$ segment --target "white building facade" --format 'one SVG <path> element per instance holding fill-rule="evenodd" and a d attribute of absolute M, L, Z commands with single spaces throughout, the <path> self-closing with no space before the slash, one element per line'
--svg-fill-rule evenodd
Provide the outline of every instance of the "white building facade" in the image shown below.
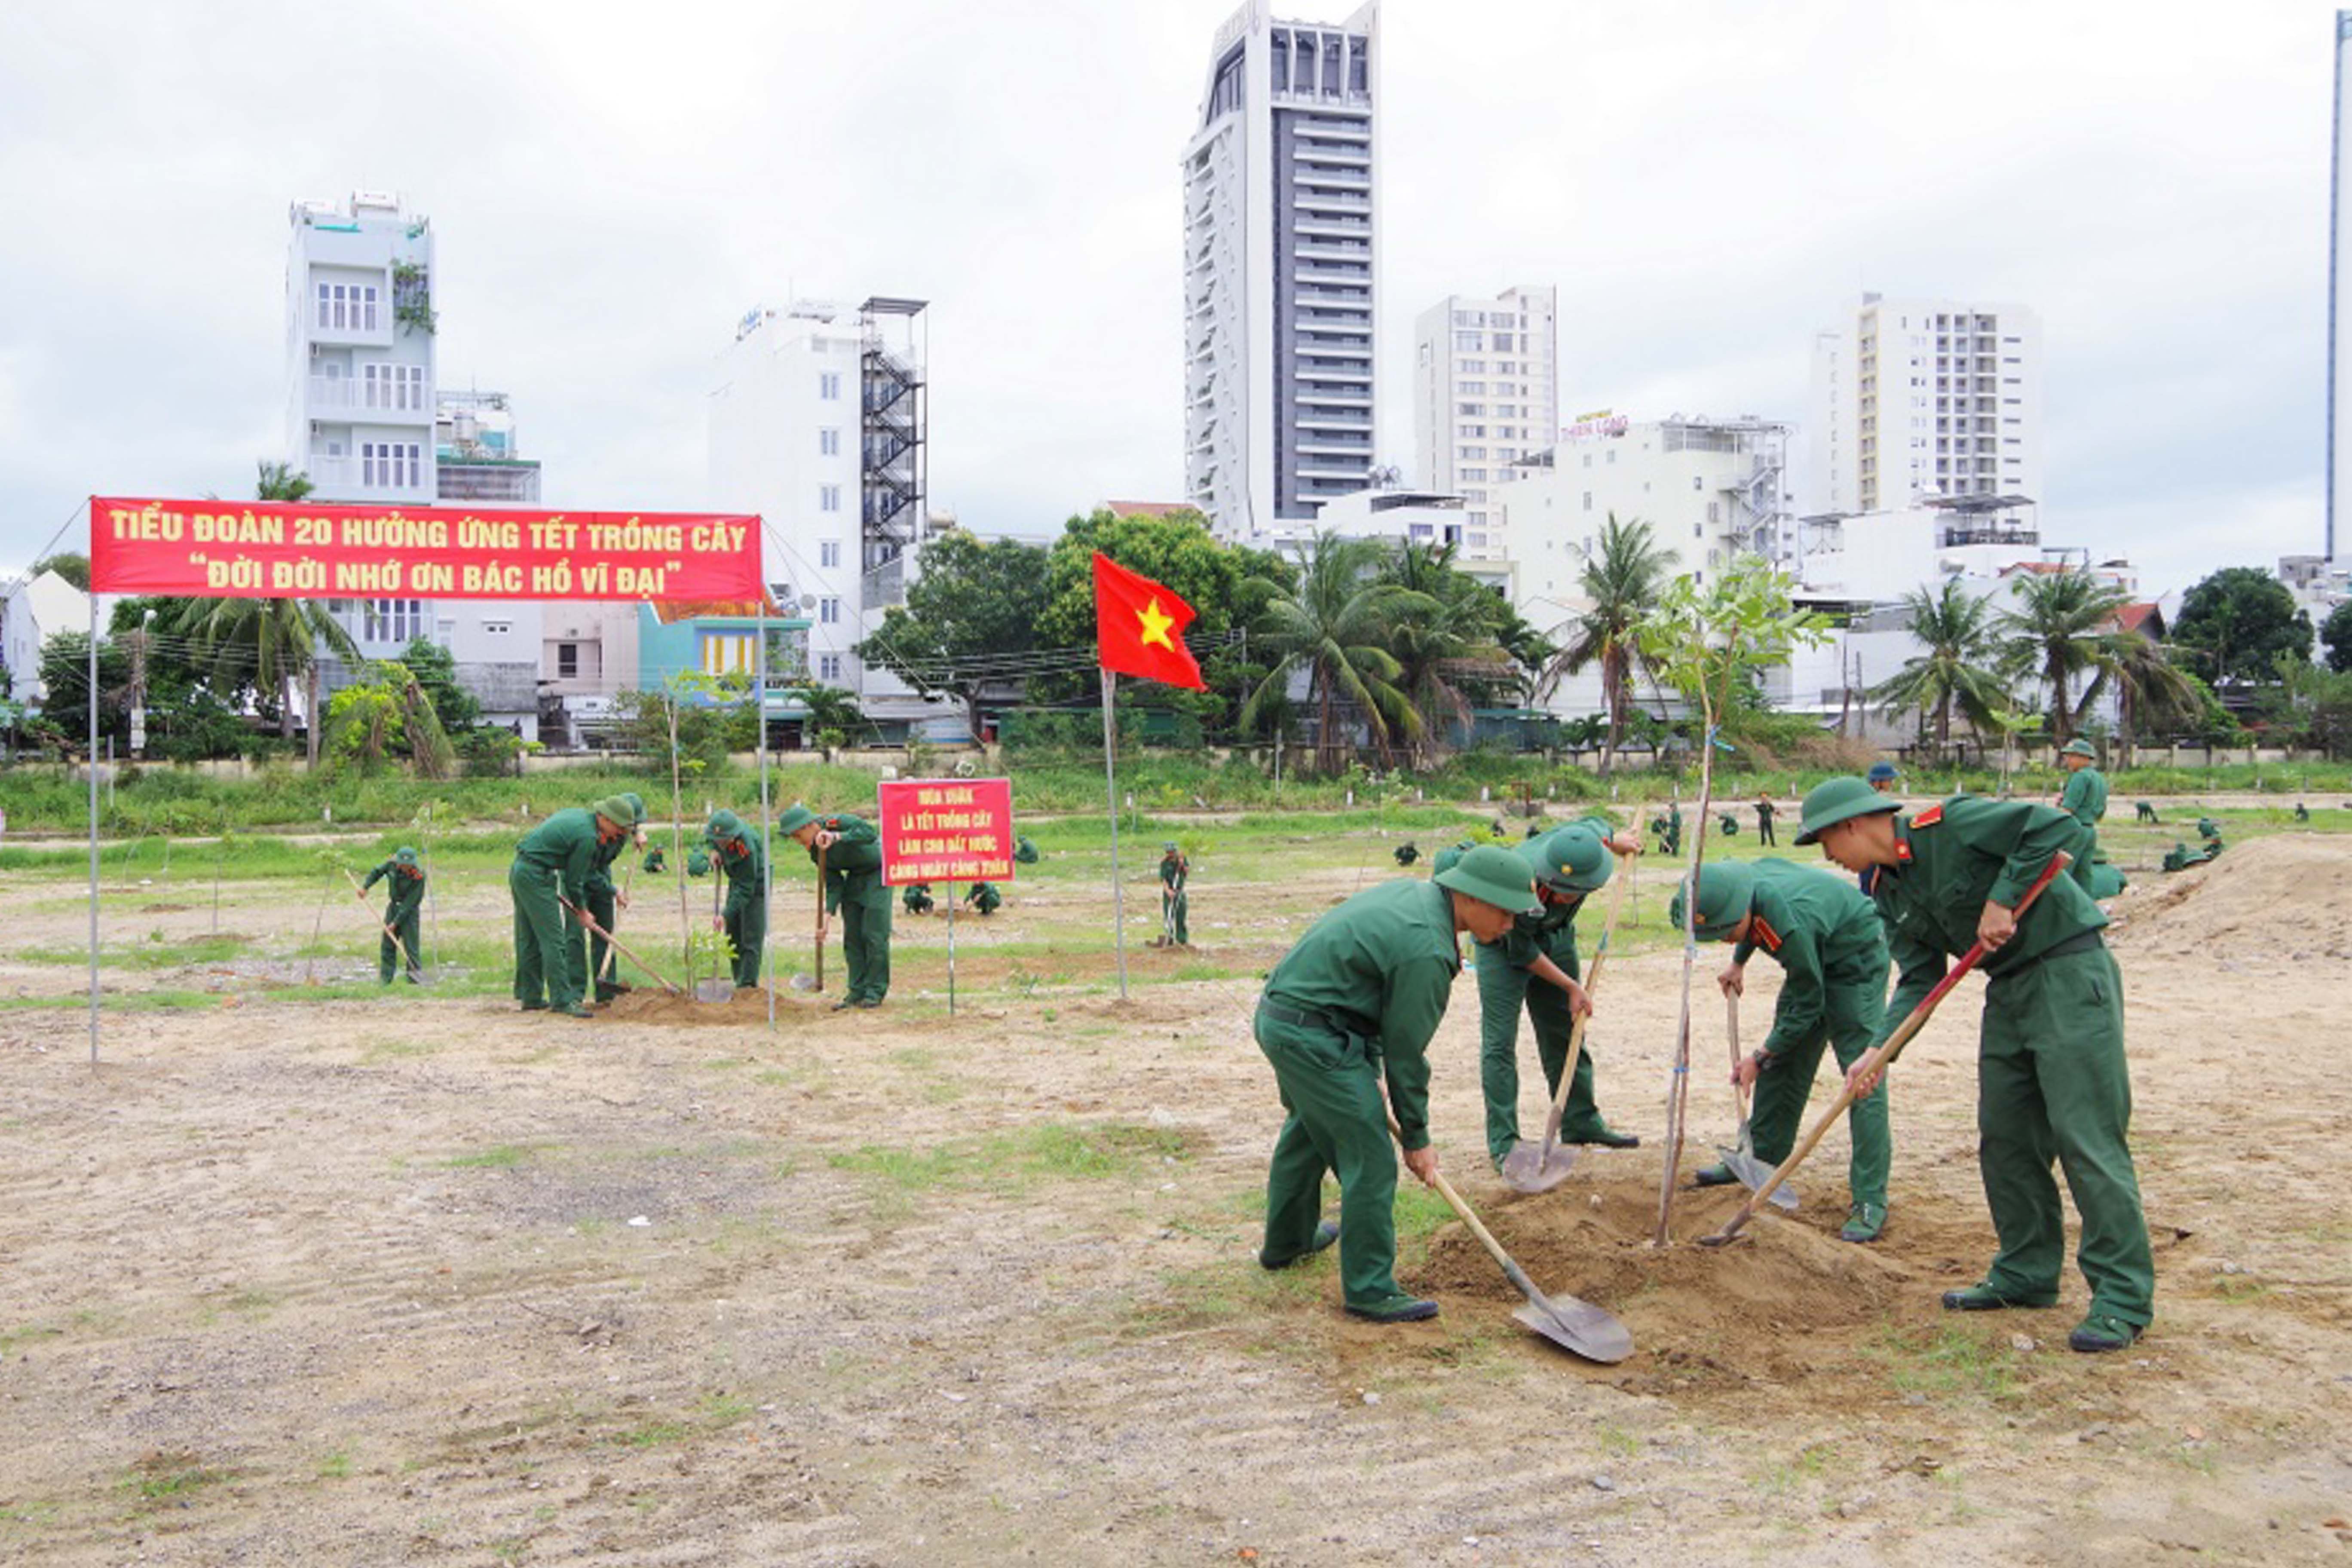
<path fill-rule="evenodd" d="M 1931 498 L 2042 497 L 2042 331 L 2035 313 L 2018 304 L 1890 298 L 1864 293 L 1849 329 L 1817 335 L 1812 372 L 1813 421 L 1801 509 L 1812 514 L 1873 512 L 1903 509 Z"/>
<path fill-rule="evenodd" d="M 2344 298 L 2344 270 L 2347 261 L 2346 223 L 2352 215 L 2352 123 L 2345 113 L 2346 75 L 2352 63 L 2352 11 L 2336 11 L 2334 30 L 2335 99 L 2334 103 L 2329 260 L 2326 492 L 2321 557 L 2330 560 L 2339 559 L 2339 550 L 2352 554 L 2352 539 L 2339 547 L 2339 524 L 2352 529 L 2352 302 Z"/>
<path fill-rule="evenodd" d="M 347 202 L 301 201 L 291 205 L 286 279 L 288 333 L 287 462 L 310 477 L 318 500 L 388 507 L 434 506 L 440 499 L 436 426 L 440 403 L 436 376 L 438 319 L 433 304 L 435 247 L 429 220 L 388 194 L 356 193 Z M 482 702 L 486 717 L 537 736 L 541 606 L 534 601 L 329 599 L 364 658 L 392 658 L 420 636 L 450 649 L 461 682 Z M 348 682 L 350 675 L 330 661 L 322 677 L 329 690 Z"/>
<path fill-rule="evenodd" d="M 1197 130 L 1184 153 L 1186 493 L 1221 537 L 1243 541 L 1313 516 L 1327 500 L 1363 489 L 1374 467 L 1378 27 L 1376 2 L 1333 25 L 1276 21 L 1265 0 L 1250 0 L 1217 31 Z"/>
<path fill-rule="evenodd" d="M 1494 489 L 1511 479 L 1515 462 L 1554 444 L 1559 427 L 1556 289 L 1517 285 L 1489 300 L 1453 296 L 1420 314 L 1415 326 L 1413 410 L 1416 483 L 1428 489 L 1463 497 L 1461 554 L 1465 561 L 1497 561 L 1505 555 Z"/>

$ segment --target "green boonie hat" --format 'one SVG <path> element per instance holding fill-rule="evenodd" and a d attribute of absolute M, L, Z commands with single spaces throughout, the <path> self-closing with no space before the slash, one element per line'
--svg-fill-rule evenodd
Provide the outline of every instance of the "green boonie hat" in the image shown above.
<path fill-rule="evenodd" d="M 815 822 L 816 815 L 803 803 L 796 802 L 782 813 L 777 823 L 777 831 L 781 835 L 788 837 L 802 827 Z"/>
<path fill-rule="evenodd" d="M 1704 941 L 1724 941 L 1752 908 L 1755 881 L 1753 869 L 1744 864 L 1719 863 L 1705 867 L 1699 874 L 1695 937 Z M 1670 902 L 1669 923 L 1675 931 L 1684 927 L 1685 908 L 1684 893 L 1679 888 Z"/>
<path fill-rule="evenodd" d="M 1801 830 L 1793 842 L 1799 846 L 1813 845 L 1823 829 L 1853 817 L 1876 814 L 1890 814 L 1901 808 L 1898 803 L 1874 790 L 1863 779 L 1848 776 L 1829 780 L 1809 792 L 1801 804 Z"/>
<path fill-rule="evenodd" d="M 632 808 L 627 796 L 616 795 L 599 799 L 592 808 L 594 814 L 623 826 L 633 826 L 642 820 L 642 808 Z"/>
<path fill-rule="evenodd" d="M 418 864 L 418 854 L 413 847 L 404 846 L 395 850 L 393 859 L 400 866 L 414 867 Z"/>
<path fill-rule="evenodd" d="M 1571 895 L 1590 894 L 1606 885 L 1612 872 L 1611 852 L 1590 829 L 1573 826 L 1559 829 L 1522 846 L 1519 853 L 1533 866 L 1537 881 L 1557 892 Z"/>
<path fill-rule="evenodd" d="M 1532 877 L 1525 861 L 1512 851 L 1497 846 L 1481 845 L 1467 850 L 1454 865 L 1436 874 L 1433 880 L 1443 887 L 1516 914 L 1535 913 L 1538 907 L 1535 899 Z"/>
<path fill-rule="evenodd" d="M 714 843 L 744 838 L 743 822 L 730 810 L 721 808 L 713 812 L 706 826 L 705 838 Z"/>
<path fill-rule="evenodd" d="M 2060 755 L 2082 756 L 2096 761 L 2096 750 L 2087 739 L 2077 737 L 2069 742 L 2061 751 Z"/>

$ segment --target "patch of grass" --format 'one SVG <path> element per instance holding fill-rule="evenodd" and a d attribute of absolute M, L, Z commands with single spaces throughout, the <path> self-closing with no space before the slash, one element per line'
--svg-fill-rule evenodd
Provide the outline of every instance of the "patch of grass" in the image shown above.
<path fill-rule="evenodd" d="M 38 1341 L 63 1337 L 67 1331 L 52 1323 L 33 1323 L 0 1331 L 0 1356 L 11 1355 L 23 1346 Z"/>
<path fill-rule="evenodd" d="M 1640 1440 L 1612 1422 L 1603 1419 L 1594 1430 L 1594 1440 L 1603 1452 L 1622 1458 L 1629 1458 L 1639 1453 L 1642 1447 Z"/>
<path fill-rule="evenodd" d="M 615 1434 L 612 1441 L 625 1447 L 645 1448 L 678 1441 L 688 1435 L 688 1427 L 677 1422 L 653 1422 L 629 1428 Z"/>
<path fill-rule="evenodd" d="M 142 1501 L 149 1503 L 185 1499 L 191 1495 L 229 1479 L 227 1472 L 206 1467 L 196 1454 L 186 1451 L 158 1451 L 141 1459 L 127 1471 L 121 1485 L 135 1492 Z"/>
<path fill-rule="evenodd" d="M 1003 1192 L 1017 1192 L 1045 1179 L 1103 1179 L 1133 1175 L 1161 1162 L 1190 1159 L 1191 1151 L 1184 1131 L 1128 1123 L 1108 1122 L 1076 1125 L 1054 1124 L 1017 1130 L 981 1139 L 920 1146 L 868 1145 L 826 1155 L 829 1166 L 904 1191 L 973 1186 Z"/>
<path fill-rule="evenodd" d="M 499 1144 L 486 1149 L 450 1157 L 441 1163 L 451 1168 L 514 1168 L 532 1157 L 540 1151 L 533 1145 Z"/>
<path fill-rule="evenodd" d="M 324 1457 L 318 1465 L 315 1471 L 317 1478 L 323 1480 L 336 1480 L 348 1479 L 352 1473 L 352 1462 L 350 1454 L 343 1450 L 336 1450 Z"/>
<path fill-rule="evenodd" d="M 1883 1363 L 1895 1388 L 1903 1393 L 1920 1393 L 1934 1398 L 1973 1395 L 1991 1400 L 2006 1399 L 2019 1392 L 2015 1353 L 1960 1329 L 1945 1325 L 1931 1331 L 1904 1330 L 1891 1325 L 1869 1342 L 1869 1352 Z"/>
<path fill-rule="evenodd" d="M 2218 1275 L 2213 1281 L 2213 1294 L 2222 1300 L 2235 1304 L 2244 1304 L 2259 1300 L 2271 1293 L 2271 1287 L 2263 1280 L 2246 1275 Z"/>

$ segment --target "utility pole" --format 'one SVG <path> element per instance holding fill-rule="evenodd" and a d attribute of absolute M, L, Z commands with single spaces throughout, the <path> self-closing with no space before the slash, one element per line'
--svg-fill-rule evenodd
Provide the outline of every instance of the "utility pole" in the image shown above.
<path fill-rule="evenodd" d="M 132 758 L 143 761 L 146 748 L 145 668 L 149 640 L 149 627 L 155 615 L 153 607 L 145 611 L 132 647 L 132 669 L 130 697 L 130 729 L 129 750 Z"/>

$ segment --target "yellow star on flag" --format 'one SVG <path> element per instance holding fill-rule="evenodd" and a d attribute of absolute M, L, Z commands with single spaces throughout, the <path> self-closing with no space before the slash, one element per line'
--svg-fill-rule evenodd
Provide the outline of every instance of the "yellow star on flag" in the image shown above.
<path fill-rule="evenodd" d="M 1169 635 L 1170 628 L 1175 624 L 1173 618 L 1160 610 L 1158 600 L 1154 595 L 1144 607 L 1137 611 L 1141 626 L 1140 642 L 1144 645 L 1157 644 L 1173 650 L 1174 646 Z"/>

